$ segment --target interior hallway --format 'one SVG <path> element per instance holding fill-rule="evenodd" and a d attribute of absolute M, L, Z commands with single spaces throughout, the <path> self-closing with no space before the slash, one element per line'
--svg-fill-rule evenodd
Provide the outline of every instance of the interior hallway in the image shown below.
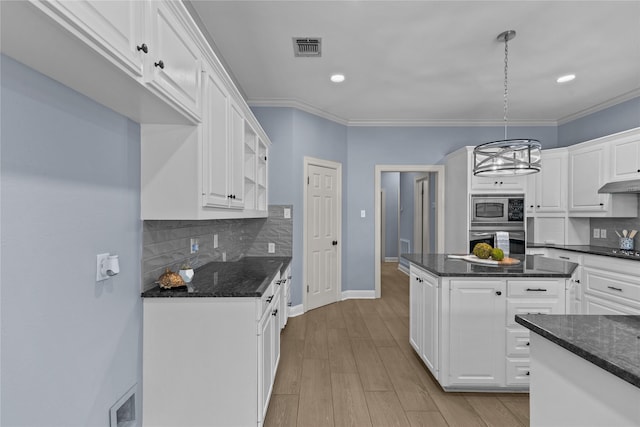
<path fill-rule="evenodd" d="M 444 393 L 409 344 L 409 277 L 397 270 L 397 263 L 382 263 L 382 298 L 375 300 L 347 300 L 319 308 L 290 319 L 282 334 L 280 363 L 264 427 L 303 426 L 352 426 L 356 427 L 377 426 L 385 427 L 398 426 L 529 426 L 529 399 L 527 394 Z"/>

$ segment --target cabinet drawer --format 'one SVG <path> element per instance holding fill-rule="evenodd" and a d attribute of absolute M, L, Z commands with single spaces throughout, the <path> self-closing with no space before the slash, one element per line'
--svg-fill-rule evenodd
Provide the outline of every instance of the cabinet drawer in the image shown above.
<path fill-rule="evenodd" d="M 507 294 L 509 297 L 520 296 L 532 298 L 547 297 L 558 297 L 560 287 L 557 282 L 543 281 L 513 281 L 509 280 L 507 283 Z"/>
<path fill-rule="evenodd" d="M 530 359 L 515 359 L 507 358 L 506 375 L 506 381 L 507 385 L 529 385 L 530 379 Z"/>
<path fill-rule="evenodd" d="M 508 300 L 507 305 L 507 326 L 519 326 L 515 321 L 515 316 L 519 314 L 521 315 L 530 314 L 556 314 L 564 312 L 564 307 L 560 308 L 560 301 L 557 299 L 549 299 L 545 301 L 536 300 L 538 301 L 516 300 Z"/>
<path fill-rule="evenodd" d="M 598 293 L 602 293 L 613 296 L 630 300 L 636 303 L 640 303 L 640 280 L 636 277 L 613 273 L 593 270 L 589 268 L 585 268 L 584 273 L 584 277 L 586 281 L 586 291 Z"/>
<path fill-rule="evenodd" d="M 571 262 L 581 265 L 583 262 L 583 257 L 581 254 L 568 251 L 565 251 L 553 249 L 549 253 L 550 258 L 560 259 Z"/>
<path fill-rule="evenodd" d="M 280 289 L 275 283 L 276 280 L 279 280 L 279 274 L 275 277 L 267 289 L 263 294 L 260 299 L 260 304 L 257 311 L 257 316 L 256 320 L 260 320 L 265 312 L 273 305 L 276 292 Z"/>
<path fill-rule="evenodd" d="M 519 329 L 507 329 L 506 336 L 506 340 L 507 356 L 512 356 L 519 357 L 524 356 L 528 357 L 530 352 L 530 340 L 529 331 L 523 328 Z"/>

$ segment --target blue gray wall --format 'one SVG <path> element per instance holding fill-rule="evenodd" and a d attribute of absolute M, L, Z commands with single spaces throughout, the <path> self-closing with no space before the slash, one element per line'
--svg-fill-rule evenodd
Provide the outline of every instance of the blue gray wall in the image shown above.
<path fill-rule="evenodd" d="M 142 310 L 140 294 L 141 225 L 140 214 L 140 130 L 137 124 L 7 57 L 1 56 L 1 168 L 2 288 L 1 311 L 2 338 L 1 355 L 1 426 L 109 426 L 109 408 L 133 385 L 141 386 L 141 364 Z M 119 254 L 121 271 L 119 275 L 96 284 L 96 253 Z"/>
<path fill-rule="evenodd" d="M 385 247 L 383 250 L 383 258 L 396 258 L 400 255 L 398 254 L 399 238 L 399 202 L 400 180 L 400 173 L 396 172 L 384 172 L 381 177 L 381 187 L 385 192 Z"/>
<path fill-rule="evenodd" d="M 597 138 L 640 126 L 640 97 L 638 97 L 572 121 L 558 127 L 558 146 L 563 147 Z"/>
<path fill-rule="evenodd" d="M 292 269 L 293 283 L 299 283 L 299 286 L 292 287 L 291 292 L 292 304 L 302 304 L 302 290 L 305 284 L 303 278 L 303 202 L 304 156 L 333 161 L 342 164 L 342 190 L 343 200 L 342 235 L 338 240 L 346 243 L 347 211 L 347 184 L 348 180 L 347 161 L 346 127 L 336 123 L 296 109 L 288 108 L 255 107 L 252 110 L 273 143 L 270 149 L 269 174 L 269 204 L 293 205 L 293 256 Z M 347 259 L 346 244 L 343 244 L 342 257 L 342 289 L 351 289 L 346 282 Z"/>

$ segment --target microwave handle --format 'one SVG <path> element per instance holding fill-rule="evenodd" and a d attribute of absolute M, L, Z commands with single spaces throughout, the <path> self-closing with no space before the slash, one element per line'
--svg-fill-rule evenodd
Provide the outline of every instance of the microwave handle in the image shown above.
<path fill-rule="evenodd" d="M 494 233 L 486 232 L 472 232 L 469 234 L 473 237 L 494 236 Z"/>

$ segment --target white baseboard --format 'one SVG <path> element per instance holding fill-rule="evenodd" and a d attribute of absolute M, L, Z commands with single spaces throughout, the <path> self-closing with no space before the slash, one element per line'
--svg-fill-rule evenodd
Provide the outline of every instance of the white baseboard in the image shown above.
<path fill-rule="evenodd" d="M 399 258 L 397 257 L 385 257 L 384 262 L 399 262 Z"/>
<path fill-rule="evenodd" d="M 375 290 L 348 290 L 342 292 L 342 300 L 353 299 L 375 299 Z"/>
<path fill-rule="evenodd" d="M 291 317 L 295 317 L 304 314 L 304 311 L 303 304 L 297 304 L 299 305 L 292 306 L 288 308 L 288 316 Z"/>
<path fill-rule="evenodd" d="M 408 267 L 402 264 L 398 264 L 398 270 L 399 270 L 408 276 L 410 275 L 410 271 Z"/>

